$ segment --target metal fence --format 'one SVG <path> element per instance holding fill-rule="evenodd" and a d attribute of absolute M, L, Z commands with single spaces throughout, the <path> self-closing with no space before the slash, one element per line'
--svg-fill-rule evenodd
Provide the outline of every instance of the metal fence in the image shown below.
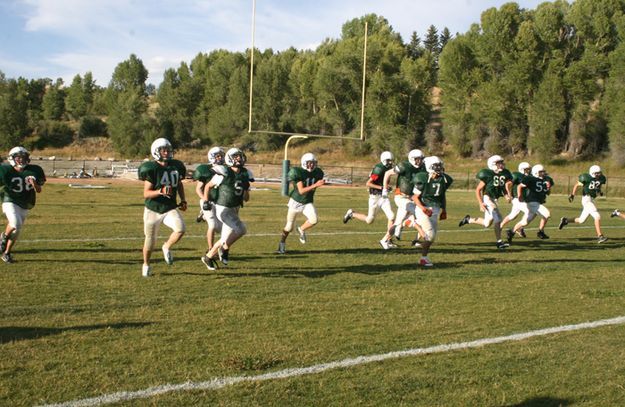
<path fill-rule="evenodd" d="M 78 160 L 34 160 L 34 164 L 40 165 L 49 176 L 72 178 L 83 176 L 136 178 L 136 170 L 143 161 L 120 160 L 116 161 Z M 365 185 L 372 167 L 331 166 L 323 165 L 322 167 L 328 179 L 334 184 L 357 185 Z M 279 182 L 281 178 L 282 164 L 260 163 L 250 163 L 245 166 L 252 171 L 257 181 L 262 182 Z M 459 189 L 472 190 L 478 185 L 475 176 L 477 170 L 462 172 L 452 171 L 447 173 L 455 180 L 452 189 Z M 578 178 L 578 174 L 550 174 L 555 183 L 553 193 L 569 194 Z M 625 177 L 608 177 L 606 186 L 602 189 L 606 196 L 625 196 Z M 185 163 L 189 178 L 199 163 Z"/>

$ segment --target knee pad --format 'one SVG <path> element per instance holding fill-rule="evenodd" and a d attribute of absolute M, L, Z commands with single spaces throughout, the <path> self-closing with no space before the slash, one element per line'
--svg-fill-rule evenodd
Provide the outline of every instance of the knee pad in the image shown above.
<path fill-rule="evenodd" d="M 284 231 L 289 233 L 292 232 L 294 226 L 294 222 L 292 221 L 287 221 L 287 222 L 284 228 Z"/>
<path fill-rule="evenodd" d="M 373 223 L 374 219 L 375 218 L 371 216 L 371 217 L 368 216 L 365 220 L 367 224 L 369 224 Z"/>
<path fill-rule="evenodd" d="M 593 217 L 594 220 L 601 220 L 601 216 L 599 212 L 593 212 L 589 214 Z"/>

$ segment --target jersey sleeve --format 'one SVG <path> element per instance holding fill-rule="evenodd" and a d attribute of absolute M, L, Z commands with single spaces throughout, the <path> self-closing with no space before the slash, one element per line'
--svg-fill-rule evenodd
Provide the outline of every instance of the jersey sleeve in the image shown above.
<path fill-rule="evenodd" d="M 484 183 L 488 183 L 491 177 L 490 171 L 486 170 L 481 170 L 477 173 L 476 178 L 477 179 L 484 182 Z"/>
<path fill-rule="evenodd" d="M 143 163 L 139 168 L 138 173 L 139 179 L 143 181 L 147 181 L 151 183 L 152 185 L 156 185 L 156 182 L 154 178 L 154 172 L 152 171 L 152 167 L 148 161 L 147 163 Z"/>
<path fill-rule="evenodd" d="M 302 180 L 300 173 L 297 168 L 294 167 L 289 170 L 288 177 L 289 180 L 294 182 L 295 183 L 296 183 Z"/>
<path fill-rule="evenodd" d="M 36 164 L 33 169 L 36 175 L 36 180 L 39 185 L 43 185 L 45 184 L 47 180 L 43 168 L 37 165 Z"/>
<path fill-rule="evenodd" d="M 246 168 L 246 169 L 248 176 L 248 181 L 251 182 L 255 182 L 255 179 L 252 171 L 251 170 Z"/>
<path fill-rule="evenodd" d="M 452 185 L 454 181 L 452 177 L 446 174 L 444 174 L 445 179 L 447 184 L 447 189 Z"/>

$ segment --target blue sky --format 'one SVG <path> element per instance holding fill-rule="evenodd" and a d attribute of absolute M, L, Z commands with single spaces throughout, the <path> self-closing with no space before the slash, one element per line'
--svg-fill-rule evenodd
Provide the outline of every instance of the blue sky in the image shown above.
<path fill-rule="evenodd" d="M 200 52 L 209 52 L 216 49 L 243 51 L 251 45 L 252 0 L 0 0 L 0 69 L 8 78 L 62 78 L 69 84 L 75 75 L 91 71 L 98 85 L 107 86 L 116 65 L 134 53 L 142 60 L 150 74 L 148 82 L 159 85 L 165 69 L 178 66 L 183 61 L 189 62 Z M 490 7 L 500 7 L 506 0 L 315 0 L 256 0 L 256 48 L 282 50 L 292 46 L 298 49 L 314 48 L 326 38 L 339 38 L 342 24 L 371 12 L 383 16 L 406 41 L 414 30 L 423 38 L 431 23 L 440 30 L 446 26 L 453 33 L 465 33 L 472 23 L 479 22 L 481 12 Z M 522 8 L 533 9 L 544 0 L 517 0 Z"/>

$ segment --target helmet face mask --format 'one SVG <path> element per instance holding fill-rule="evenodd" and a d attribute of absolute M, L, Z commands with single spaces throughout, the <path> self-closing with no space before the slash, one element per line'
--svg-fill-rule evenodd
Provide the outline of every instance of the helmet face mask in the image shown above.
<path fill-rule="evenodd" d="M 543 166 L 539 164 L 533 166 L 531 172 L 534 177 L 542 179 L 546 174 L 546 172 Z"/>
<path fill-rule="evenodd" d="M 442 174 L 444 170 L 444 166 L 443 162 L 438 156 L 434 156 L 424 158 L 425 168 L 428 174 L 432 174 L 438 176 Z"/>
<path fill-rule="evenodd" d="M 226 165 L 230 167 L 243 167 L 246 162 L 246 157 L 242 150 L 235 148 L 231 148 L 226 152 L 225 161 Z"/>
<path fill-rule="evenodd" d="M 24 147 L 18 146 L 20 147 L 15 147 L 11 149 L 8 156 L 8 160 L 11 166 L 15 167 L 19 169 L 22 169 L 27 166 L 30 162 L 30 156 L 28 151 Z"/>
<path fill-rule="evenodd" d="M 209 150 L 208 155 L 208 162 L 213 165 L 223 165 L 225 160 L 225 155 L 224 150 L 220 147 L 213 147 Z"/>
<path fill-rule="evenodd" d="M 393 155 L 390 151 L 384 151 L 381 155 L 380 157 L 380 161 L 386 168 L 390 169 L 393 165 L 394 156 Z"/>
<path fill-rule="evenodd" d="M 153 158 L 157 161 L 168 161 L 174 158 L 173 148 L 171 144 L 167 139 L 163 138 L 158 138 L 152 143 L 151 148 L 151 153 Z"/>
<path fill-rule="evenodd" d="M 602 172 L 600 166 L 596 165 L 592 165 L 589 170 L 589 174 L 594 178 L 597 178 L 602 175 Z"/>
<path fill-rule="evenodd" d="M 531 166 L 530 164 L 526 162 L 523 162 L 519 164 L 518 168 L 518 172 L 519 172 L 525 175 L 529 175 L 531 172 L 532 167 Z"/>
<path fill-rule="evenodd" d="M 418 149 L 414 149 L 409 152 L 408 156 L 408 160 L 412 166 L 413 165 L 416 169 L 420 167 L 425 157 L 422 151 Z"/>
<path fill-rule="evenodd" d="M 301 167 L 306 170 L 310 172 L 312 172 L 317 166 L 317 160 L 314 154 L 312 153 L 305 153 L 301 158 Z"/>
<path fill-rule="evenodd" d="M 505 165 L 503 157 L 502 157 L 498 155 L 492 155 L 487 161 L 488 168 L 496 173 L 498 173 L 505 169 Z"/>

